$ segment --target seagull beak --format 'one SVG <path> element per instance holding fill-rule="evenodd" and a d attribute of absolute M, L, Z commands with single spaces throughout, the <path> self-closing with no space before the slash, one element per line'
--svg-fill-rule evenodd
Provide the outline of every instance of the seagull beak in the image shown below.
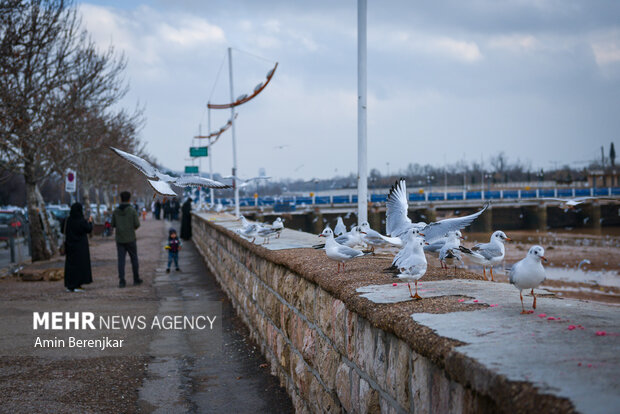
<path fill-rule="evenodd" d="M 326 237 L 322 234 L 319 234 L 318 237 Z"/>
<path fill-rule="evenodd" d="M 507 236 L 505 240 L 508 241 L 512 241 L 512 239 L 508 237 Z"/>
<path fill-rule="evenodd" d="M 546 263 L 548 262 L 548 259 L 546 257 L 542 256 L 541 255 L 541 259 Z"/>
<path fill-rule="evenodd" d="M 366 232 L 362 231 L 359 232 L 362 234 L 368 234 Z"/>
<path fill-rule="evenodd" d="M 420 232 L 419 235 L 421 236 L 425 236 L 425 234 Z"/>
<path fill-rule="evenodd" d="M 431 245 L 427 242 L 424 242 L 425 245 Z"/>

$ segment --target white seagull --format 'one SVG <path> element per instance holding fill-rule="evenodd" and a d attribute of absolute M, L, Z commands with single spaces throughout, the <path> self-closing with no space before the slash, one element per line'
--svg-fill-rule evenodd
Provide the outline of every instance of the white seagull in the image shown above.
<path fill-rule="evenodd" d="M 534 293 L 534 288 L 538 287 L 546 278 L 545 270 L 540 260 L 548 261 L 544 256 L 544 250 L 542 246 L 535 245 L 530 248 L 525 258 L 513 265 L 509 274 L 509 280 L 520 292 L 520 297 L 522 305 L 522 310 L 521 314 L 526 314 L 523 304 L 522 290 L 531 289 L 531 293 L 533 297 L 533 309 L 536 309 L 536 297 Z"/>
<path fill-rule="evenodd" d="M 347 232 L 346 227 L 343 221 L 342 217 L 338 216 L 337 221 L 337 223 L 333 232 L 334 232 L 335 236 L 340 236 L 346 233 Z"/>
<path fill-rule="evenodd" d="M 353 248 L 357 246 L 368 247 L 364 241 L 363 237 L 366 233 L 361 230 L 360 226 L 353 226 L 350 232 L 344 234 L 335 238 L 335 241 L 339 244 L 349 247 Z M 318 244 L 313 246 L 316 249 L 320 249 L 325 248 L 326 244 Z"/>
<path fill-rule="evenodd" d="M 495 231 L 491 236 L 489 243 L 478 244 L 470 249 L 463 246 L 459 247 L 460 251 L 464 253 L 469 259 L 483 266 L 483 273 L 486 279 L 486 266 L 490 267 L 491 280 L 494 281 L 492 269 L 494 265 L 498 264 L 504 259 L 505 253 L 505 248 L 504 243 L 511 240 L 503 231 Z"/>
<path fill-rule="evenodd" d="M 461 253 L 459 249 L 460 245 L 460 241 L 462 238 L 458 229 L 456 232 L 452 232 L 448 233 L 448 236 L 446 241 L 439 251 L 439 258 L 442 268 L 448 270 L 448 261 L 454 264 L 455 270 L 456 272 L 456 262 L 463 264 Z"/>
<path fill-rule="evenodd" d="M 583 197 L 578 197 L 566 199 L 564 198 L 555 198 L 547 197 L 543 199 L 547 200 L 558 201 L 564 206 L 566 210 L 569 209 L 573 209 L 580 204 L 581 204 L 590 200 L 603 199 L 608 199 L 615 200 L 614 198 L 600 197 L 585 196 Z"/>
<path fill-rule="evenodd" d="M 281 217 L 277 217 L 275 221 L 272 224 L 272 229 L 276 230 L 277 231 L 277 235 L 276 239 L 280 237 L 280 234 L 284 228 L 283 221 Z"/>
<path fill-rule="evenodd" d="M 361 231 L 365 233 L 362 238 L 364 242 L 371 245 L 371 248 L 374 252 L 374 246 L 382 246 L 387 244 L 399 247 L 402 247 L 403 243 L 400 238 L 384 236 L 371 228 L 368 222 L 365 221 L 360 224 Z"/>
<path fill-rule="evenodd" d="M 155 192 L 164 196 L 177 196 L 170 184 L 183 188 L 188 186 L 195 187 L 202 187 L 218 189 L 230 188 L 230 186 L 219 182 L 202 177 L 196 176 L 187 176 L 175 177 L 162 173 L 150 163 L 142 158 L 110 146 L 111 150 L 127 161 L 146 176 L 149 183 Z"/>
<path fill-rule="evenodd" d="M 236 176 L 232 175 L 229 176 L 225 176 L 221 178 L 224 179 L 233 179 L 237 181 L 239 183 L 236 183 L 237 188 L 243 188 L 249 185 L 253 182 L 261 180 L 268 180 L 272 178 L 268 176 L 259 176 L 253 177 L 246 179 L 242 179 Z"/>
<path fill-rule="evenodd" d="M 441 249 L 444 245 L 448 239 L 450 233 L 442 237 L 433 241 L 428 245 L 423 246 L 426 253 L 430 253 L 438 256 Z M 458 230 L 454 232 L 459 239 L 463 239 L 462 233 Z"/>
<path fill-rule="evenodd" d="M 371 252 L 363 252 L 341 244 L 337 243 L 334 237 L 333 231 L 328 227 L 323 230 L 319 237 L 325 237 L 326 239 L 325 249 L 327 257 L 338 262 L 338 274 L 340 271 L 340 264 L 342 263 L 343 272 L 345 267 L 345 262 L 355 258 L 371 254 Z"/>
<path fill-rule="evenodd" d="M 416 228 L 425 234 L 426 241 L 430 243 L 443 236 L 449 232 L 459 230 L 469 225 L 486 210 L 488 204 L 481 210 L 468 216 L 446 219 L 428 224 L 423 222 L 417 223 L 412 223 L 411 219 L 407 216 L 408 210 L 408 197 L 405 178 L 400 178 L 391 188 L 386 201 L 386 232 L 390 237 L 403 237 L 410 228 Z"/>
<path fill-rule="evenodd" d="M 426 273 L 427 267 L 427 261 L 423 249 L 425 242 L 423 238 L 416 234 L 416 229 L 410 229 L 408 233 L 407 243 L 400 253 L 400 258 L 397 266 L 400 273 L 397 277 L 405 279 L 413 279 L 415 283 L 415 295 L 412 294 L 409 281 L 408 280 L 408 285 L 411 297 L 416 300 L 423 299 L 419 296 L 417 288 L 418 280 Z"/>
<path fill-rule="evenodd" d="M 262 230 L 261 229 L 258 224 L 254 224 L 248 223 L 248 226 L 238 229 L 235 230 L 235 232 L 244 237 L 250 239 L 251 237 L 251 240 L 252 244 L 255 240 L 255 239 L 259 234 L 259 230 Z"/>

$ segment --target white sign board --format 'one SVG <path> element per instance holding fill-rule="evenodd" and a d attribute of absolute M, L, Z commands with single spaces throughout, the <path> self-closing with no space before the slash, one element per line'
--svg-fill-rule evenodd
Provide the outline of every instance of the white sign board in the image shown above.
<path fill-rule="evenodd" d="M 77 176 L 75 171 L 71 169 L 67 169 L 65 173 L 65 191 L 71 193 L 77 192 L 76 191 Z"/>

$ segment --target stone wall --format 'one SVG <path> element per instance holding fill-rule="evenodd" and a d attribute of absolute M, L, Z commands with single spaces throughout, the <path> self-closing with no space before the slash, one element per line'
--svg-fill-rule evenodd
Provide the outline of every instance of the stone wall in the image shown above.
<path fill-rule="evenodd" d="M 297 412 L 319 412 L 448 413 L 493 412 L 498 408 L 487 399 L 448 377 L 445 371 L 426 358 L 413 351 L 407 343 L 394 335 L 375 327 L 366 319 L 348 310 L 344 303 L 331 295 L 319 286 L 280 264 L 273 263 L 244 246 L 236 235 L 213 223 L 194 215 L 193 226 L 193 239 L 208 266 L 230 298 L 237 312 L 249 327 L 251 334 L 271 364 L 272 374 L 278 377 L 291 396 Z"/>

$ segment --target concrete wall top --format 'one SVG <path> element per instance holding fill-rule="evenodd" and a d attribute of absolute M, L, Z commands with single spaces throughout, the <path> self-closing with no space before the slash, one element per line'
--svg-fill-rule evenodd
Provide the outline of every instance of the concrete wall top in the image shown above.
<path fill-rule="evenodd" d="M 323 251 L 307 248 L 318 241 L 315 235 L 288 230 L 267 245 L 257 245 L 237 235 L 233 230 L 242 226 L 231 216 L 195 212 L 196 217 L 254 254 L 286 268 L 318 286 L 343 302 L 348 309 L 367 319 L 373 326 L 400 337 L 416 352 L 428 358 L 444 370 L 450 378 L 490 398 L 510 412 L 614 412 L 620 403 L 620 321 L 618 308 L 604 304 L 558 298 L 540 289 L 537 311 L 521 316 L 518 290 L 506 283 L 494 283 L 483 280 L 482 276 L 462 270 L 446 272 L 429 262 L 429 269 L 420 284 L 421 301 L 411 301 L 406 283 L 395 283 L 391 275 L 381 271 L 391 264 L 392 255 L 380 254 L 355 260 L 347 264 L 346 271 L 336 274 L 336 263 L 327 259 Z M 523 298 L 530 307 L 532 299 L 528 294 Z"/>

